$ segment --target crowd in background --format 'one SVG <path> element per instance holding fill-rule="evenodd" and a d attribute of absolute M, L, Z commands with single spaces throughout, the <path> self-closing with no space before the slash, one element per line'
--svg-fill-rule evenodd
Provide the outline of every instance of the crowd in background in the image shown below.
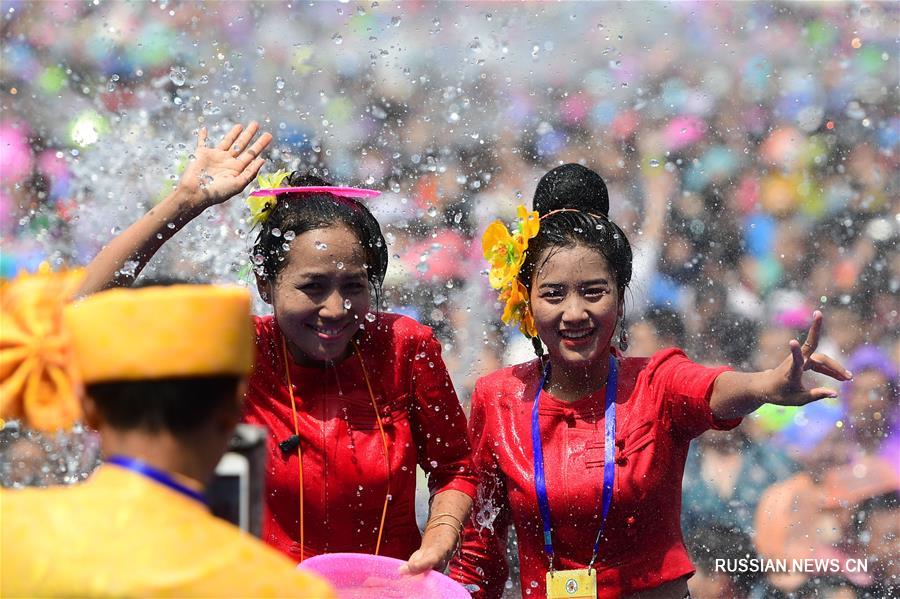
<path fill-rule="evenodd" d="M 216 134 L 254 118 L 276 137 L 265 169 L 312 169 L 330 180 L 383 190 L 370 205 L 382 224 L 391 254 L 383 308 L 409 314 L 434 328 L 464 405 L 478 376 L 533 355 L 530 343 L 498 320 L 501 312 L 484 274 L 479 235 L 493 219 L 513 220 L 517 203 L 528 205 L 539 175 L 562 162 L 580 162 L 600 172 L 610 188 L 611 218 L 622 226 L 635 250 L 635 278 L 626 303 L 631 355 L 644 355 L 673 344 L 698 361 L 752 369 L 772 368 L 788 354 L 788 340 L 804 333 L 816 308 L 826 315 L 821 351 L 837 357 L 856 375 L 836 400 L 798 409 L 763 409 L 731 433 L 708 433 L 695 442 L 686 473 L 682 525 L 699 572 L 690 583 L 695 597 L 879 597 L 900 587 L 900 421 L 898 371 L 900 362 L 898 172 L 900 125 L 898 101 L 897 5 L 889 3 L 574 3 L 570 4 L 338 3 L 38 3 L 3 1 L 0 65 L 0 277 L 48 260 L 54 265 L 86 263 L 111 236 L 154 205 L 177 181 L 201 124 Z M 252 285 L 248 250 L 255 236 L 240 201 L 214 209 L 165 247 L 148 271 Z M 3 442 L 3 484 L 48 484 L 77 471 L 79 459 L 54 440 L 8 430 Z M 868 573 L 727 573 L 716 567 L 716 557 L 866 557 Z"/>

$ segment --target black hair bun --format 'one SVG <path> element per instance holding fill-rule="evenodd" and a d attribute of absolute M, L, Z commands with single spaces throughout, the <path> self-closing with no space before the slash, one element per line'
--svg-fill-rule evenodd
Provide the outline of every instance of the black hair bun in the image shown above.
<path fill-rule="evenodd" d="M 538 183 L 533 200 L 533 208 L 542 216 L 554 210 L 565 209 L 576 209 L 584 212 L 608 216 L 609 210 L 609 198 L 606 185 L 601 176 L 593 170 L 578 164 L 571 163 L 559 166 L 546 173 Z"/>
<path fill-rule="evenodd" d="M 331 186 L 331 183 L 311 172 L 293 171 L 287 179 L 287 183 L 292 187 L 326 186 Z"/>

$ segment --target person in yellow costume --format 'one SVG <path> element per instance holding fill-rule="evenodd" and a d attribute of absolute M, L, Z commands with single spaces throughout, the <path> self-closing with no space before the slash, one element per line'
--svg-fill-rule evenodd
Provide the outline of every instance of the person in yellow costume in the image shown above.
<path fill-rule="evenodd" d="M 84 484 L 70 486 L 0 491 L 0 597 L 335 597 L 329 585 L 314 576 L 297 570 L 289 559 L 210 513 L 203 501 L 204 482 L 210 479 L 240 418 L 244 381 L 250 371 L 254 351 L 249 294 L 242 289 L 199 285 L 184 285 L 110 290 L 64 306 L 62 300 L 74 276 L 46 273 L 21 277 L 0 287 L 0 383 L 2 418 L 15 417 L 42 428 L 64 425 L 81 416 L 100 433 L 105 461 Z"/>

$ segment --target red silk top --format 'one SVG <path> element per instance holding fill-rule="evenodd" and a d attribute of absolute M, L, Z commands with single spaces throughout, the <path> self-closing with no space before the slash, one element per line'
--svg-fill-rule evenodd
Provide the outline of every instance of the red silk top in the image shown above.
<path fill-rule="evenodd" d="M 741 421 L 716 422 L 707 403 L 716 377 L 728 368 L 707 368 L 691 362 L 679 349 L 667 349 L 649 358 L 619 358 L 616 436 L 616 470 L 613 497 L 596 566 L 599 598 L 611 598 L 655 587 L 693 572 L 680 529 L 681 481 L 690 440 L 709 428 L 730 428 Z M 478 498 L 464 536 L 463 555 L 451 564 L 451 576 L 461 583 L 478 586 L 477 598 L 500 598 L 507 578 L 506 547 L 508 525 L 516 525 L 523 596 L 544 597 L 548 562 L 543 545 L 543 530 L 534 485 L 531 422 L 533 401 L 541 376 L 541 364 L 536 360 L 497 371 L 477 381 L 473 397 L 470 427 L 475 467 L 479 474 Z M 557 571 L 587 567 L 599 527 L 604 459 L 604 389 L 574 402 L 563 402 L 544 390 L 541 395 L 539 415 Z"/>
<path fill-rule="evenodd" d="M 379 407 L 389 447 L 390 463 L 385 460 L 383 444 L 359 359 L 355 353 L 330 368 L 301 367 L 289 361 L 297 405 L 303 462 L 304 494 L 305 556 L 337 552 L 374 553 L 389 475 L 391 493 L 380 554 L 406 560 L 419 547 L 421 539 L 415 516 L 416 463 L 428 474 L 431 494 L 452 489 L 474 496 L 475 484 L 464 415 L 440 355 L 441 347 L 429 328 L 400 315 L 381 314 L 358 339 L 360 352 Z M 273 316 L 256 318 L 257 358 L 247 394 L 244 422 L 265 426 L 269 431 L 263 540 L 299 562 L 299 478 L 296 448 L 285 455 L 277 444 L 294 434 L 290 395 L 287 390 L 280 334 Z"/>

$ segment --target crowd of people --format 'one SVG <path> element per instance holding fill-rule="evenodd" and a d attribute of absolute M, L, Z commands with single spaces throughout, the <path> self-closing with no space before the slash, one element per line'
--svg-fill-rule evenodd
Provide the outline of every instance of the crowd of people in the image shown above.
<path fill-rule="evenodd" d="M 898 394 L 900 269 L 897 176 L 900 117 L 897 112 L 896 11 L 888 4 L 727 4 L 713 9 L 693 4 L 475 6 L 463 12 L 442 4 L 321 3 L 314 6 L 150 3 L 144 6 L 9 2 L 2 17 L 0 205 L 0 275 L 7 278 L 48 258 L 56 266 L 88 263 L 105 243 L 170 193 L 193 153 L 193 131 L 203 125 L 220 138 L 235 123 L 255 118 L 274 136 L 263 171 L 312 169 L 316 175 L 385 192 L 367 203 L 381 224 L 390 259 L 384 282 L 383 309 L 411 316 L 434 329 L 447 369 L 466 410 L 477 377 L 533 356 L 531 343 L 503 324 L 486 276 L 480 236 L 493 219 L 513 220 L 517 204 L 528 204 L 540 176 L 558 163 L 583 163 L 601 174 L 609 188 L 609 217 L 621 226 L 634 250 L 634 276 L 624 304 L 630 356 L 648 356 L 667 346 L 681 347 L 696 362 L 760 371 L 776 367 L 789 341 L 805 333 L 817 308 L 827 316 L 820 346 L 856 375 L 836 388 L 840 397 L 800 408 L 765 406 L 731 432 L 707 432 L 693 443 L 685 475 L 682 526 L 697 573 L 690 583 L 694 596 L 879 596 L 900 577 L 895 529 L 900 455 Z M 206 212 L 158 253 L 145 272 L 255 285 L 251 249 L 257 233 L 240 201 Z M 64 448 L 74 441 L 24 432 L 3 442 L 28 458 L 3 463 L 3 484 L 53 483 L 89 469 Z M 794 557 L 797 538 L 817 538 L 816 556 L 867 557 L 870 571 L 829 575 L 726 572 L 717 557 Z"/>

